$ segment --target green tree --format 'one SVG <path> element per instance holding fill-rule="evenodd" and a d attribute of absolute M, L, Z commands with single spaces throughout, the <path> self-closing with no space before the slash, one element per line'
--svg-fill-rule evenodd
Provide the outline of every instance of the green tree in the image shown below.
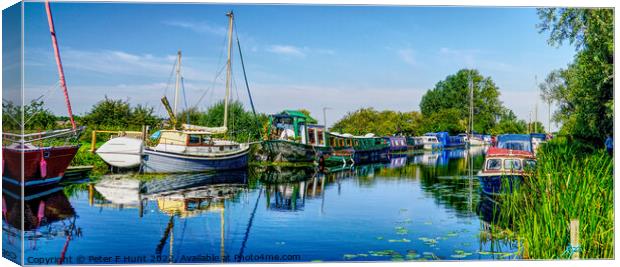
<path fill-rule="evenodd" d="M 523 120 L 519 120 L 512 110 L 505 108 L 504 107 L 502 113 L 500 116 L 499 122 L 491 129 L 490 133 L 494 135 L 514 133 L 512 134 L 520 134 L 527 133 L 527 123 Z"/>
<path fill-rule="evenodd" d="M 238 101 L 233 101 L 229 102 L 228 129 L 228 135 L 239 141 L 258 140 L 261 138 L 261 127 L 268 119 L 266 115 L 258 113 L 256 118 L 251 111 L 246 111 L 242 103 Z M 220 101 L 207 109 L 204 113 L 195 108 L 191 108 L 180 113 L 177 119 L 185 124 L 188 113 L 190 116 L 190 124 L 212 127 L 218 127 L 223 125 L 224 107 L 224 101 Z"/>
<path fill-rule="evenodd" d="M 571 8 L 542 8 L 537 10 L 541 22 L 538 26 L 540 32 L 549 32 L 549 45 L 558 46 L 567 41 L 576 47 L 577 52 L 573 62 L 564 70 L 560 71 L 564 86 L 559 88 L 551 88 L 552 95 L 543 90 L 542 94 L 550 97 L 559 104 L 559 108 L 553 118 L 562 123 L 561 132 L 569 134 L 581 139 L 589 140 L 595 143 L 602 144 L 605 136 L 613 134 L 613 85 L 614 19 L 614 10 L 598 8 L 587 9 Z"/>
<path fill-rule="evenodd" d="M 23 106 L 23 109 L 11 102 L 3 102 L 2 106 L 3 110 L 2 117 L 3 125 L 2 127 L 4 131 L 10 131 L 14 132 L 21 129 L 21 114 L 23 110 L 23 117 L 24 131 L 34 130 L 39 131 L 53 129 L 61 125 L 57 125 L 58 118 L 52 112 L 45 108 L 44 102 L 42 101 L 33 100 L 27 105 Z"/>
<path fill-rule="evenodd" d="M 88 113 L 83 116 L 81 120 L 83 124 L 87 125 L 91 128 L 95 129 L 134 130 L 140 130 L 143 125 L 147 125 L 152 127 L 156 127 L 160 123 L 161 119 L 153 115 L 153 108 L 148 106 L 138 105 L 133 109 L 127 101 L 119 99 L 109 99 L 106 95 L 105 99 L 94 105 Z"/>
<path fill-rule="evenodd" d="M 432 113 L 430 116 L 424 118 L 424 132 L 437 132 L 446 131 L 453 135 L 466 131 L 467 123 L 466 119 L 461 118 L 461 110 L 454 108 L 445 108 Z"/>
<path fill-rule="evenodd" d="M 415 111 L 411 112 L 383 111 L 377 111 L 372 108 L 362 108 L 354 112 L 350 112 L 341 119 L 335 123 L 331 130 L 358 135 L 364 135 L 368 133 L 373 133 L 380 136 L 387 136 L 397 134 L 410 135 L 412 136 L 421 134 L 422 117 L 420 113 Z"/>
<path fill-rule="evenodd" d="M 465 120 L 466 127 L 470 111 L 470 79 L 473 85 L 474 103 L 474 131 L 481 132 L 489 132 L 497 122 L 496 119 L 500 114 L 502 110 L 502 104 L 499 98 L 499 89 L 495 84 L 490 77 L 484 77 L 476 70 L 461 69 L 455 74 L 447 76 L 445 80 L 438 82 L 433 89 L 427 91 L 420 103 L 420 109 L 425 118 L 441 118 L 432 114 L 445 110 L 454 117 L 450 118 L 457 124 L 451 125 L 445 125 L 445 120 L 435 125 L 443 124 L 453 130 L 459 129 L 466 130 L 459 125 Z M 443 131 L 447 131 L 449 129 L 437 129 Z M 427 120 L 428 124 L 433 122 Z M 430 128 L 436 129 L 434 126 Z"/>

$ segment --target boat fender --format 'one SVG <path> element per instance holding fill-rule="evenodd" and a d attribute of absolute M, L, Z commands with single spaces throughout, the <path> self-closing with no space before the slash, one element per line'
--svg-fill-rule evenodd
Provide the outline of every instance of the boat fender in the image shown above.
<path fill-rule="evenodd" d="M 47 175 L 47 163 L 44 157 L 42 155 L 41 160 L 39 165 L 40 169 L 41 178 L 45 178 Z"/>
<path fill-rule="evenodd" d="M 39 204 L 37 215 L 38 223 L 39 226 L 44 217 L 45 211 L 45 203 L 42 199 Z"/>

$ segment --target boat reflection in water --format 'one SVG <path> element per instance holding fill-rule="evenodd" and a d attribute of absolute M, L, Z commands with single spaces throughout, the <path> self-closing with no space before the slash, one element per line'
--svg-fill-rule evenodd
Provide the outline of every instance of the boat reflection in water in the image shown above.
<path fill-rule="evenodd" d="M 292 211 L 303 210 L 305 203 L 306 197 L 315 197 L 321 194 L 324 184 L 324 180 L 319 181 L 316 169 L 309 167 L 291 168 L 273 167 L 268 167 L 264 168 L 257 168 L 253 171 L 258 174 L 259 181 L 264 185 L 267 209 L 281 211 Z"/>
<path fill-rule="evenodd" d="M 148 208 L 149 203 L 155 202 L 160 213 L 169 216 L 168 222 L 155 249 L 155 254 L 159 257 L 164 257 L 171 263 L 180 261 L 174 257 L 174 236 L 175 216 L 184 219 L 211 212 L 219 213 L 220 221 L 220 261 L 224 263 L 225 249 L 225 201 L 237 197 L 242 191 L 248 187 L 247 171 L 224 171 L 213 173 L 202 173 L 171 175 L 141 180 L 131 176 L 107 176 L 100 181 L 93 187 L 106 199 L 99 200 L 99 204 L 120 208 L 131 207 L 137 207 L 141 218 Z M 165 256 L 163 250 L 167 242 L 169 247 L 169 254 Z M 92 204 L 96 200 L 91 200 Z"/>
<path fill-rule="evenodd" d="M 233 197 L 247 186 L 247 171 L 225 171 L 214 173 L 197 173 L 191 174 L 169 175 L 148 179 L 139 179 L 131 175 L 112 175 L 103 177 L 93 188 L 104 198 L 96 200 L 92 198 L 96 196 L 91 192 L 91 202 L 99 206 L 115 207 L 120 209 L 129 208 L 138 208 L 141 217 L 149 201 L 155 201 L 159 210 L 169 215 L 178 215 L 182 217 L 191 216 L 201 212 L 221 209 L 223 201 Z"/>
<path fill-rule="evenodd" d="M 36 250 L 38 245 L 38 240 L 45 240 L 64 239 L 64 244 L 59 252 L 60 257 L 53 263 L 58 264 L 62 264 L 65 258 L 65 254 L 71 240 L 82 236 L 82 229 L 76 226 L 77 215 L 62 187 L 56 184 L 54 185 L 37 187 L 36 189 L 30 188 L 25 191 L 22 205 L 21 192 L 13 190 L 3 186 L 2 198 L 3 210 L 2 218 L 3 240 L 3 246 L 10 247 L 18 246 L 21 250 L 21 244 L 22 232 L 25 243 L 24 244 L 29 250 Z M 20 231 L 22 228 L 22 221 L 24 232 Z"/>

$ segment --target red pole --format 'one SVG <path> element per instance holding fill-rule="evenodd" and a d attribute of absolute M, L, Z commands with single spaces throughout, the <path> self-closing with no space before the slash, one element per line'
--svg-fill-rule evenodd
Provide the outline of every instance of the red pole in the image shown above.
<path fill-rule="evenodd" d="M 67 88 L 59 50 L 52 16 L 49 0 L 46 0 L 45 4 L 52 41 L 53 46 L 60 79 L 60 84 L 63 90 L 64 95 L 70 121 L 74 130 L 76 129 L 76 125 L 74 121 L 72 110 Z"/>

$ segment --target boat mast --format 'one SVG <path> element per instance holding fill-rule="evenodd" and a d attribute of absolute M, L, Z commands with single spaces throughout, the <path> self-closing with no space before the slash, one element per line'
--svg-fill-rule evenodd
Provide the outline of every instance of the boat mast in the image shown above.
<path fill-rule="evenodd" d="M 77 128 L 74 120 L 70 101 L 67 88 L 66 83 L 65 77 L 59 50 L 57 40 L 53 19 L 49 1 L 46 1 L 45 5 L 47 14 L 49 27 L 56 61 L 59 74 L 60 84 L 64 94 L 66 106 L 67 106 L 68 114 L 73 130 Z"/>
<path fill-rule="evenodd" d="M 468 77 L 470 90 L 470 112 L 469 123 L 470 121 L 469 130 L 469 134 L 470 134 L 469 138 L 470 142 L 473 135 L 473 110 L 474 112 L 473 103 L 473 80 L 471 76 L 471 69 Z"/>
<path fill-rule="evenodd" d="M 230 91 L 231 69 L 231 63 L 232 41 L 233 19 L 233 12 L 231 11 L 225 15 L 229 17 L 228 47 L 227 56 L 228 57 L 227 62 L 226 89 L 224 103 L 224 118 L 223 127 L 227 127 L 228 113 L 228 106 Z"/>
<path fill-rule="evenodd" d="M 177 115 L 177 110 L 179 94 L 179 90 L 181 67 L 181 59 L 182 53 L 181 55 L 181 50 L 179 50 L 178 53 L 177 61 L 176 74 L 175 94 L 173 112 L 176 118 Z"/>

